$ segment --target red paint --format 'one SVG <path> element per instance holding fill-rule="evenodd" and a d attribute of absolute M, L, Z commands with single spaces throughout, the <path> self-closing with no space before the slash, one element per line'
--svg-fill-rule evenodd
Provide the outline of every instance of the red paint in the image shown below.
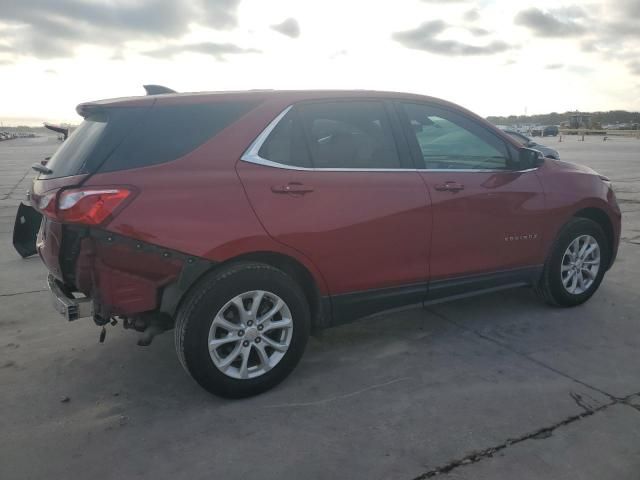
<path fill-rule="evenodd" d="M 417 172 L 330 172 L 289 170 L 239 162 L 237 168 L 250 201 L 266 230 L 275 240 L 294 248 L 318 266 L 327 282 L 330 295 L 421 282 L 427 278 L 427 261 L 431 232 L 431 213 L 424 185 Z M 279 194 L 272 191 L 273 186 L 287 185 L 292 183 L 313 187 L 313 192 L 302 194 Z"/>
<path fill-rule="evenodd" d="M 544 254 L 542 247 L 542 235 L 546 210 L 541 185 L 535 172 L 449 172 L 420 172 L 431 194 L 433 217 L 433 229 L 432 248 L 430 260 L 431 278 L 437 279 L 461 275 L 496 271 L 544 263 Z M 436 187 L 451 181 L 465 187 L 458 191 L 439 191 Z M 504 240 L 507 236 L 535 234 L 533 239 L 514 241 Z"/>
<path fill-rule="evenodd" d="M 179 159 L 167 163 L 117 172 L 35 181 L 33 191 L 34 199 L 53 189 L 71 187 L 132 186 L 137 195 L 102 228 L 119 235 L 178 252 L 222 263 L 253 252 L 272 252 L 291 257 L 309 271 L 321 295 L 332 295 L 416 283 L 442 278 L 542 264 L 560 227 L 582 208 L 597 208 L 605 212 L 613 225 L 616 249 L 620 233 L 620 213 L 614 198 L 598 176 L 586 168 L 549 160 L 536 171 L 488 173 L 398 171 L 394 172 L 328 172 L 281 169 L 238 161 L 255 137 L 289 104 L 308 99 L 373 98 L 425 101 L 443 105 L 486 125 L 514 147 L 514 141 L 470 112 L 444 101 L 415 95 L 374 92 L 315 92 L 311 91 L 173 95 L 154 98 L 144 97 L 99 102 L 104 108 L 116 104 L 133 106 L 152 103 L 209 102 L 223 98 L 262 99 L 262 104 L 197 149 Z M 177 280 L 183 265 L 182 261 L 162 259 L 158 254 L 143 254 L 129 247 L 97 245 L 85 238 L 76 265 L 77 287 L 124 315 L 157 309 L 161 288 Z M 46 221 L 38 250 L 47 267 L 61 280 L 59 258 L 62 227 L 58 222 Z M 460 191 L 443 190 L 439 187 L 449 181 L 465 187 Z M 276 190 L 291 184 L 303 192 L 283 193 Z M 510 241 L 509 235 L 528 238 Z"/>

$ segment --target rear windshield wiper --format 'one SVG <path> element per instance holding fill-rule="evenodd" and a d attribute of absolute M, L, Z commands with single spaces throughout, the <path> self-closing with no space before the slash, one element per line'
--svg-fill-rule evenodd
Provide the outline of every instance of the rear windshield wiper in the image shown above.
<path fill-rule="evenodd" d="M 45 166 L 38 162 L 36 162 L 30 167 L 34 170 L 41 173 L 46 174 L 48 175 L 53 173 L 53 171 Z"/>

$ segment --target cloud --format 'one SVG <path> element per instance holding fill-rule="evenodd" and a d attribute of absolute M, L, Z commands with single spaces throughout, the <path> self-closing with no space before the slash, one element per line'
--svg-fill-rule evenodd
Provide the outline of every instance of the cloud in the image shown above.
<path fill-rule="evenodd" d="M 120 0 L 105 2 L 74 0 L 19 0 L 0 0 L 1 22 L 18 27 L 12 30 L 12 45 L 18 54 L 46 58 L 71 56 L 76 45 L 83 44 L 117 47 L 131 40 L 167 39 L 178 38 L 188 32 L 190 24 L 195 23 L 208 27 L 220 29 L 232 28 L 237 24 L 236 11 L 240 0 L 192 0 L 188 2 L 177 2 L 173 0 L 140 0 L 135 2 Z"/>
<path fill-rule="evenodd" d="M 610 36 L 619 38 L 622 37 L 631 37 L 629 38 L 640 40 L 640 19 L 632 18 L 633 19 L 614 21 L 605 25 L 605 32 Z"/>
<path fill-rule="evenodd" d="M 237 26 L 237 8 L 241 0 L 202 0 L 200 6 L 200 10 L 204 12 L 206 21 L 203 25 L 218 29 L 228 29 Z M 173 2 L 177 4 L 181 5 L 185 2 Z"/>
<path fill-rule="evenodd" d="M 640 76 L 640 61 L 632 61 L 627 64 L 627 65 L 629 69 L 632 74 Z"/>
<path fill-rule="evenodd" d="M 475 21 L 479 19 L 480 15 L 477 9 L 471 9 L 464 13 L 463 18 L 467 21 L 471 22 Z"/>
<path fill-rule="evenodd" d="M 223 60 L 226 55 L 235 54 L 260 53 L 260 50 L 243 48 L 230 43 L 201 42 L 203 43 L 197 43 L 181 45 L 171 45 L 154 50 L 144 52 L 145 55 L 157 58 L 170 58 L 185 53 L 193 53 L 207 55 Z"/>
<path fill-rule="evenodd" d="M 532 7 L 517 14 L 515 18 L 515 23 L 528 28 L 541 37 L 563 37 L 578 36 L 586 33 L 587 29 L 581 24 L 576 22 L 573 17 L 566 17 L 562 19 L 549 12 L 544 12 L 538 8 Z"/>
<path fill-rule="evenodd" d="M 640 15 L 640 1 L 636 0 L 618 0 L 615 5 L 615 7 L 621 8 L 625 15 L 630 17 L 634 17 L 637 19 Z"/>
<path fill-rule="evenodd" d="M 396 32 L 393 37 L 399 37 L 404 38 L 409 40 L 414 39 L 420 39 L 421 37 L 428 36 L 436 35 L 444 31 L 448 26 L 444 21 L 440 20 L 432 20 L 434 21 L 425 22 L 415 29 L 409 30 L 402 32 Z"/>
<path fill-rule="evenodd" d="M 562 63 L 553 63 L 545 66 L 545 70 L 564 70 L 570 73 L 581 75 L 584 75 L 593 72 L 594 68 L 581 65 L 566 65 Z"/>
<path fill-rule="evenodd" d="M 563 18 L 578 19 L 587 18 L 589 17 L 588 13 L 585 9 L 580 6 L 576 5 L 571 5 L 569 6 L 565 6 L 552 9 L 550 13 L 557 17 Z M 591 5 L 591 8 L 595 8 L 595 6 Z"/>
<path fill-rule="evenodd" d="M 271 26 L 271 30 L 272 29 L 282 34 L 291 38 L 298 38 L 300 34 L 300 28 L 298 23 L 296 19 L 292 18 L 288 18 L 281 23 Z"/>
<path fill-rule="evenodd" d="M 599 51 L 593 40 L 586 40 L 580 43 L 580 49 L 582 52 L 589 53 L 597 52 Z"/>
<path fill-rule="evenodd" d="M 441 20 L 434 20 L 422 24 L 414 29 L 393 33 L 392 38 L 404 46 L 408 48 L 425 51 L 431 53 L 443 55 L 468 56 L 491 55 L 509 50 L 513 47 L 501 41 L 495 41 L 482 45 L 475 45 L 464 43 L 454 40 L 446 40 L 434 38 L 439 34 L 445 31 L 449 26 Z"/>
<path fill-rule="evenodd" d="M 469 30 L 469 32 L 473 34 L 475 36 L 485 36 L 490 34 L 491 32 L 488 30 L 483 28 L 477 27 L 471 27 L 467 29 Z"/>
<path fill-rule="evenodd" d="M 581 15 L 582 25 L 588 26 L 588 32 L 578 46 L 583 53 L 597 54 L 605 61 L 617 61 L 626 63 L 636 61 L 640 56 L 640 23 L 637 19 L 640 15 L 640 0 L 618 0 L 615 4 L 615 8 L 604 8 L 597 5 L 592 5 L 589 10 L 590 16 L 582 9 L 577 8 L 568 12 L 576 16 Z M 570 7 L 564 7 L 565 11 Z"/>
<path fill-rule="evenodd" d="M 582 75 L 593 72 L 595 70 L 591 67 L 588 67 L 580 65 L 574 65 L 567 67 L 567 70 L 573 73 Z"/>

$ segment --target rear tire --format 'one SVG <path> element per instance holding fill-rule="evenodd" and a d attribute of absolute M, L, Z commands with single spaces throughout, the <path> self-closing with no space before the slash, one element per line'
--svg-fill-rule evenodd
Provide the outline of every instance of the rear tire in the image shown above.
<path fill-rule="evenodd" d="M 561 230 L 553 246 L 544 268 L 542 276 L 536 290 L 537 294 L 546 302 L 554 306 L 567 307 L 577 306 L 587 301 L 597 290 L 606 272 L 610 257 L 610 249 L 602 228 L 595 222 L 589 219 L 576 217 L 570 220 Z"/>
<path fill-rule="evenodd" d="M 256 395 L 272 388 L 286 378 L 298 363 L 305 349 L 310 329 L 310 310 L 304 294 L 299 285 L 287 274 L 266 264 L 243 262 L 230 265 L 205 276 L 188 295 L 178 311 L 175 330 L 175 345 L 180 360 L 184 368 L 200 386 L 214 394 L 230 398 L 240 398 Z"/>

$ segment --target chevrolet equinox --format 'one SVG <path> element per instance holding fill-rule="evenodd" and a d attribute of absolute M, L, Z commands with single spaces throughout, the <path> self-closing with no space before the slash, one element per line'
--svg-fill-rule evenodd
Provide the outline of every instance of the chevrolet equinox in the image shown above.
<path fill-rule="evenodd" d="M 259 394 L 283 380 L 299 362 L 311 332 L 385 310 L 530 285 L 544 301 L 563 308 L 585 303 L 594 293 L 616 257 L 622 218 L 609 180 L 587 167 L 542 157 L 476 115 L 452 103 L 421 95 L 364 91 L 261 91 L 181 94 L 153 85 L 146 96 L 81 103 L 76 110 L 85 120 L 49 160 L 33 165 L 38 172 L 30 193 L 31 206 L 21 205 L 14 234 L 18 248 L 26 230 L 40 227 L 34 247 L 49 270 L 48 284 L 55 307 L 69 320 L 89 316 L 100 326 L 121 321 L 125 327 L 143 331 L 142 341 L 149 342 L 153 333 L 174 328 L 177 354 L 186 371 L 207 391 L 232 398 Z"/>

